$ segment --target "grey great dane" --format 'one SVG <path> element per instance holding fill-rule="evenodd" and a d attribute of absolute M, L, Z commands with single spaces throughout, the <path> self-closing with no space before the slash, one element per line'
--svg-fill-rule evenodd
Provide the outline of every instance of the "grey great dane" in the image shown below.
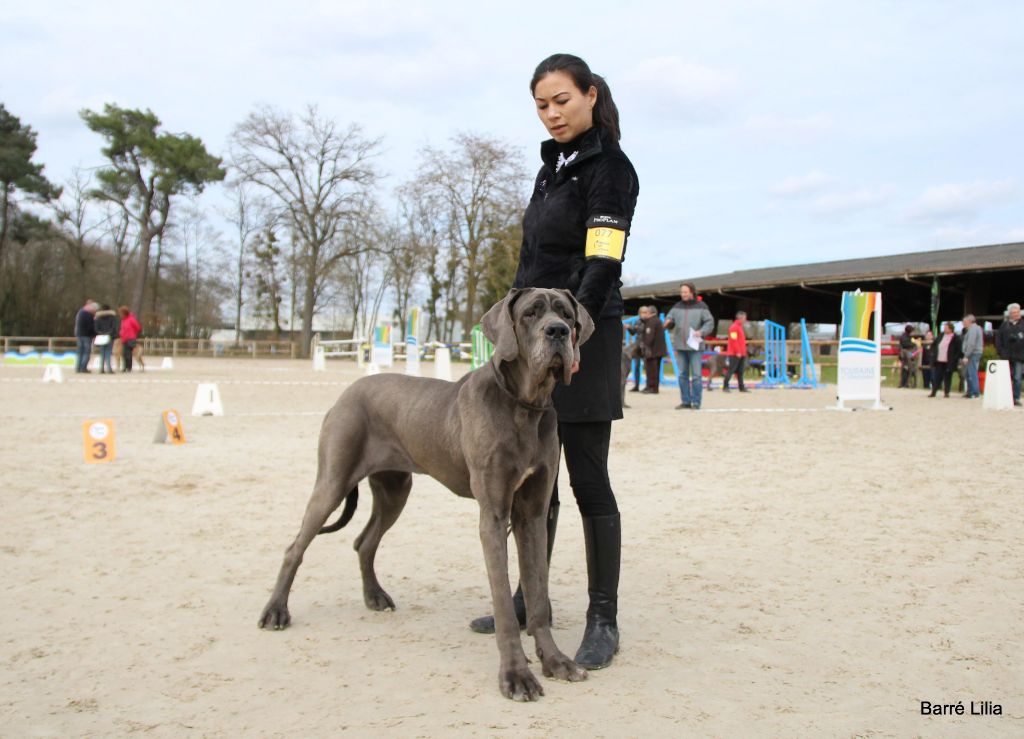
<path fill-rule="evenodd" d="M 353 544 L 359 556 L 365 604 L 372 610 L 394 609 L 394 602 L 379 583 L 374 570 L 375 555 L 383 534 L 396 522 L 409 497 L 413 473 L 427 473 L 461 497 L 475 498 L 480 507 L 479 530 L 490 587 L 500 660 L 498 677 L 501 694 L 516 700 L 536 700 L 544 690 L 529 668 L 514 610 L 508 570 L 507 536 L 510 525 L 516 542 L 528 617 L 527 630 L 533 637 L 544 675 L 570 681 L 584 680 L 588 674 L 557 648 L 551 633 L 545 519 L 559 458 L 556 417 L 550 400 L 557 382 L 570 383 L 573 366 L 579 362 L 579 346 L 593 333 L 592 319 L 567 290 L 533 289 L 513 290 L 481 318 L 482 331 L 496 346 L 491 362 L 454 383 L 389 373 L 362 378 L 349 387 L 325 416 L 319 438 L 317 478 L 298 534 L 286 552 L 273 592 L 259 619 L 260 628 L 281 629 L 289 626 L 288 595 L 304 552 L 317 534 L 341 529 L 355 513 L 359 481 L 368 477 L 373 497 L 372 514 Z M 324 527 L 327 519 L 345 500 L 345 507 L 337 523 Z"/>

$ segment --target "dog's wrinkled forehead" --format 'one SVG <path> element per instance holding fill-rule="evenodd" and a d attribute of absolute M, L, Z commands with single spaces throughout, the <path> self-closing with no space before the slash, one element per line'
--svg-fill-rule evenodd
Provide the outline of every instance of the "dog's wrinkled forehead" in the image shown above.
<path fill-rule="evenodd" d="M 563 292 L 559 291 L 538 288 L 526 291 L 518 296 L 512 308 L 514 318 L 517 325 L 526 325 L 533 320 L 549 315 L 565 320 L 571 325 L 575 319 L 574 308 Z"/>

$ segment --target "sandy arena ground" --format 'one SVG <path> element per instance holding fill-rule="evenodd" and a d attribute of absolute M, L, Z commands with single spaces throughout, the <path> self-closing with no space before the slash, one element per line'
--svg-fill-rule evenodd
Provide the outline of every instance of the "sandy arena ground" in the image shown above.
<path fill-rule="evenodd" d="M 353 365 L 333 363 L 324 374 L 299 361 L 180 359 L 174 370 L 41 383 L 42 369 L 0 368 L 1 466 L 0 736 L 53 736 L 379 736 L 1024 736 L 1024 538 L 1020 457 L 1024 412 L 984 412 L 979 401 L 928 399 L 923 391 L 886 391 L 893 412 L 827 413 L 834 390 L 709 393 L 702 412 L 675 411 L 676 390 L 628 397 L 633 407 L 614 428 L 611 472 L 622 513 L 625 540 L 619 605 L 623 647 L 613 666 L 576 685 L 542 679 L 547 695 L 535 704 L 517 704 L 500 697 L 494 639 L 471 633 L 466 623 L 490 608 L 473 502 L 455 497 L 429 478 L 417 477 L 409 506 L 381 546 L 376 569 L 399 610 L 377 614 L 364 608 L 352 541 L 368 517 L 368 488 L 352 525 L 311 545 L 291 595 L 292 629 L 274 634 L 255 627 L 285 550 L 297 530 L 314 478 L 316 441 L 322 415 L 358 373 Z M 556 641 L 573 655 L 583 630 L 587 590 L 582 535 L 572 498 L 566 492 L 551 577 Z M 81 426 L 85 418 L 113 418 L 118 438 L 117 461 L 107 465 L 84 465 Z M 921 716 L 921 700 L 940 703 L 995 701 L 1002 716 Z M 225 417 L 188 416 L 198 381 L 219 382 Z M 187 446 L 152 444 L 160 411 L 183 410 Z M 813 412 L 709 412 L 800 407 Z"/>

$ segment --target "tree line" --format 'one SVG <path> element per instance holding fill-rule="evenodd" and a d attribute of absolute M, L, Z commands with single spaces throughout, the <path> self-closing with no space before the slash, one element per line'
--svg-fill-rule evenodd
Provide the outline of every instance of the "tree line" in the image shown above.
<path fill-rule="evenodd" d="M 91 171 L 77 169 L 62 183 L 51 182 L 36 159 L 37 133 L 0 103 L 0 333 L 8 335 L 69 335 L 77 310 L 87 298 L 129 307 L 141 317 L 146 335 L 201 339 L 222 322 L 233 323 L 239 340 L 243 314 L 261 318 L 275 339 L 293 328 L 308 351 L 315 316 L 329 311 L 348 320 L 347 333 L 367 335 L 378 318 L 393 318 L 404 328 L 410 308 L 419 306 L 427 319 L 427 340 L 456 341 L 511 286 L 521 240 L 521 221 L 529 180 L 519 154 L 504 142 L 483 134 L 457 133 L 445 148 L 422 146 L 417 167 L 384 205 L 379 161 L 383 140 L 368 137 L 358 124 L 343 125 L 310 106 L 296 114 L 266 106 L 257 107 L 234 128 L 220 157 L 191 134 L 166 132 L 155 113 L 106 104 L 101 111 L 81 110 L 81 121 L 102 140 L 102 165 Z M 211 185 L 225 188 L 225 205 L 213 211 L 201 205 L 200 194 Z"/>

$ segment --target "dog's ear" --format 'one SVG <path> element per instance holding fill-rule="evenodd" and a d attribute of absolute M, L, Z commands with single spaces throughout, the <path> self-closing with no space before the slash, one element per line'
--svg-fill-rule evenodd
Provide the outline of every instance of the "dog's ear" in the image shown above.
<path fill-rule="evenodd" d="M 570 302 L 573 307 L 575 318 L 576 341 L 575 344 L 577 348 L 588 340 L 594 331 L 594 322 L 586 309 L 576 299 L 569 290 L 559 290 Z"/>
<path fill-rule="evenodd" d="M 480 323 L 483 334 L 495 346 L 495 355 L 502 361 L 512 362 L 518 357 L 519 351 L 518 341 L 515 331 L 511 310 L 516 298 L 521 291 L 513 287 L 504 298 L 489 309 L 482 317 Z"/>

